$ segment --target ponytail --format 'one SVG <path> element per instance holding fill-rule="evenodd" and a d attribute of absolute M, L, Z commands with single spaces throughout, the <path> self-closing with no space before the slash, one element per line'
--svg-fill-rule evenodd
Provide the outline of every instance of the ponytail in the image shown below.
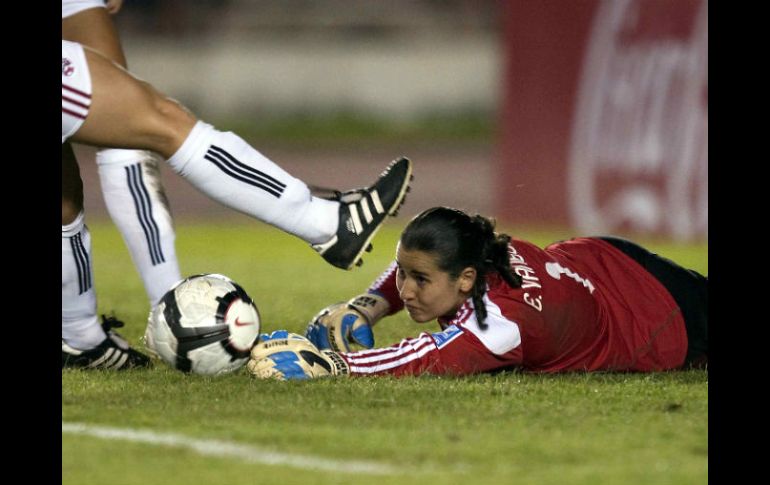
<path fill-rule="evenodd" d="M 486 275 L 495 272 L 499 274 L 507 284 L 513 288 L 520 288 L 522 283 L 521 277 L 511 271 L 508 248 L 510 236 L 506 234 L 499 234 L 495 232 L 495 221 L 477 214 L 470 219 L 475 227 L 479 238 L 483 243 L 481 253 L 475 266 L 477 275 L 472 292 L 472 299 L 475 311 L 480 328 L 484 329 L 488 326 L 484 322 L 487 316 L 486 306 L 483 301 L 483 297 L 486 291 Z"/>

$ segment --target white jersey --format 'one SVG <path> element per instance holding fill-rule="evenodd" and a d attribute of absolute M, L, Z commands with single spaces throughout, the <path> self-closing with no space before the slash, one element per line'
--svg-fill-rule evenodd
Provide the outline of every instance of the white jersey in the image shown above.
<path fill-rule="evenodd" d="M 105 0 L 62 0 L 62 18 L 66 18 L 86 9 L 97 8 L 105 8 Z"/>
<path fill-rule="evenodd" d="M 78 43 L 62 40 L 62 143 L 79 130 L 90 110 L 92 87 L 90 74 L 82 46 Z"/>

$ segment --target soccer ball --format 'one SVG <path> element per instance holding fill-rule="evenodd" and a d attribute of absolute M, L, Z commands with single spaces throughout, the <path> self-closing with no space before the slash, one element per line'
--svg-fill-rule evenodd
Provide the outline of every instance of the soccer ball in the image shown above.
<path fill-rule="evenodd" d="M 238 284 L 222 274 L 199 274 L 184 279 L 174 285 L 150 312 L 144 340 L 147 348 L 169 365 L 181 371 L 207 375 L 223 374 L 237 370 L 249 360 L 250 350 L 258 339 L 260 328 L 260 317 L 254 302 Z"/>

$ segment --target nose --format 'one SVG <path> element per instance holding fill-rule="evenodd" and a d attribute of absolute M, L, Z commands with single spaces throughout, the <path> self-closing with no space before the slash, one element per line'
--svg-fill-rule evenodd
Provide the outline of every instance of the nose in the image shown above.
<path fill-rule="evenodd" d="M 399 295 L 402 301 L 409 301 L 414 299 L 415 295 L 414 288 L 414 284 L 410 282 L 410 278 L 406 278 L 402 283 L 398 289 L 399 291 Z"/>

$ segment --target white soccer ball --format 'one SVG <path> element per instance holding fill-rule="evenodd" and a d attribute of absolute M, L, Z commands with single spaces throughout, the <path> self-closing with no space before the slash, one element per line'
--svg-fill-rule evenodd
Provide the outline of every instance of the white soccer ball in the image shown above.
<path fill-rule="evenodd" d="M 169 365 L 181 371 L 207 375 L 214 375 L 232 372 L 245 365 L 249 358 L 250 350 L 257 341 L 260 330 L 260 317 L 254 302 L 238 284 L 222 274 L 201 274 L 188 277 L 174 285 L 150 312 L 144 340 L 148 350 L 156 355 Z"/>

